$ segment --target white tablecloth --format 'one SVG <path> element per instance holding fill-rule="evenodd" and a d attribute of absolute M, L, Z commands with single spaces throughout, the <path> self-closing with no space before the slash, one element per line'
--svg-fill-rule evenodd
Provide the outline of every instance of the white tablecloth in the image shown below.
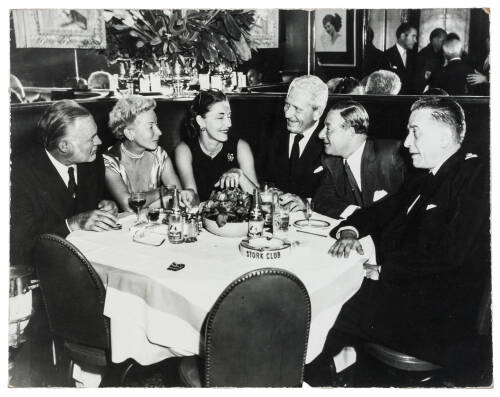
<path fill-rule="evenodd" d="M 172 245 L 168 241 L 157 247 L 145 245 L 133 242 L 128 230 L 135 218 L 127 217 L 121 220 L 123 227 L 121 231 L 97 232 L 77 231 L 70 234 L 67 239 L 82 251 L 95 268 L 106 286 L 106 296 L 104 314 L 110 318 L 111 328 L 112 360 L 119 363 L 130 357 L 143 365 L 148 365 L 176 355 L 188 355 L 199 354 L 201 328 L 205 317 L 220 294 L 234 279 L 249 271 L 264 267 L 279 267 L 292 272 L 302 280 L 310 296 L 312 312 L 309 341 L 306 362 L 312 361 L 321 351 L 328 333 L 344 303 L 359 289 L 364 275 L 363 264 L 373 251 L 371 240 L 363 243 L 365 258 L 354 253 L 347 259 L 336 259 L 327 254 L 328 248 L 334 243 L 333 239 L 298 232 L 290 227 L 289 240 L 300 242 L 286 258 L 277 261 L 253 260 L 245 258 L 239 253 L 238 246 L 241 238 L 222 238 L 203 231 L 195 243 Z M 172 262 L 185 263 L 185 268 L 179 271 L 166 270 Z M 315 214 L 315 218 L 329 219 L 333 227 L 338 221 Z M 300 215 L 292 214 L 291 224 Z M 328 230 L 314 231 L 326 235 Z"/>

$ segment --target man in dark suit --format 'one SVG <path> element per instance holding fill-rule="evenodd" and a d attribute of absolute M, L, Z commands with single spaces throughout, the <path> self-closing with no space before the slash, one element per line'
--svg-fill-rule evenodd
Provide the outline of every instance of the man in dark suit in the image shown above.
<path fill-rule="evenodd" d="M 371 235 L 375 244 L 378 265 L 382 266 L 379 281 L 365 279 L 359 291 L 345 304 L 327 338 L 323 352 L 305 371 L 310 382 L 319 385 L 335 372 L 335 357 L 344 346 L 352 346 L 361 341 L 372 341 L 409 355 L 441 365 L 455 375 L 462 369 L 466 375 L 474 370 L 476 354 L 473 347 L 477 337 L 475 330 L 479 303 L 487 285 L 490 255 L 488 170 L 478 157 L 461 149 L 465 131 L 465 118 L 462 108 L 450 98 L 428 98 L 419 100 L 413 104 L 408 126 L 409 132 L 404 144 L 409 149 L 414 167 L 428 171 L 419 178 L 410 181 L 395 195 L 358 211 L 330 232 L 337 240 L 330 250 L 331 254 L 338 257 L 348 256 L 351 251 L 364 252 L 358 238 Z"/>
<path fill-rule="evenodd" d="M 436 28 L 430 33 L 429 40 L 429 44 L 420 51 L 417 56 L 416 63 L 415 88 L 415 94 L 423 93 L 425 88 L 429 83 L 430 77 L 439 71 L 444 63 L 444 58 L 442 48 L 443 43 L 447 36 L 446 31 L 440 28 Z"/>
<path fill-rule="evenodd" d="M 116 224 L 117 207 L 114 202 L 105 200 L 99 201 L 102 197 L 104 185 L 104 164 L 101 156 L 96 153 L 101 141 L 97 135 L 97 127 L 91 114 L 84 108 L 73 101 L 64 100 L 55 103 L 48 108 L 42 116 L 38 124 L 38 129 L 43 145 L 12 159 L 11 182 L 11 265 L 32 265 L 31 253 L 36 237 L 44 233 L 51 233 L 65 237 L 72 231 L 81 229 L 99 231 L 112 229 Z"/>
<path fill-rule="evenodd" d="M 323 146 L 318 136 L 321 129 L 320 118 L 326 106 L 328 95 L 328 86 L 316 76 L 308 75 L 294 79 L 290 85 L 285 101 L 284 110 L 287 131 L 279 132 L 274 136 L 266 152 L 266 168 L 261 179 L 274 183 L 279 189 L 290 194 L 282 196 L 282 203 L 293 201 L 297 204 L 301 203 L 300 197 L 306 198 L 313 196 L 320 182 L 322 169 L 320 161 Z"/>
<path fill-rule="evenodd" d="M 416 59 L 414 52 L 412 51 L 417 41 L 417 30 L 408 23 L 402 23 L 396 31 L 396 36 L 397 40 L 395 45 L 384 52 L 384 69 L 386 69 L 396 73 L 400 78 L 402 85 L 400 94 L 410 94 L 414 93 L 414 87 L 413 87 L 415 71 L 415 65 Z"/>
<path fill-rule="evenodd" d="M 387 195 L 397 192 L 404 179 L 407 167 L 400 154 L 401 142 L 396 140 L 376 139 L 367 137 L 369 125 L 369 117 L 364 107 L 357 102 L 349 100 L 339 102 L 331 107 L 325 120 L 325 127 L 318 136 L 323 140 L 325 153 L 322 157 L 322 164 L 325 170 L 321 184 L 316 192 L 314 199 L 316 211 L 334 218 L 346 218 L 357 209 L 369 206 Z"/>
<path fill-rule="evenodd" d="M 465 95 L 474 93 L 474 88 L 467 82 L 467 75 L 475 73 L 474 68 L 462 60 L 463 46 L 461 41 L 459 38 L 452 36 L 451 38 L 447 38 L 443 44 L 443 51 L 447 64 L 445 67 L 441 68 L 439 72 L 435 74 L 435 78 L 431 78 L 431 86 L 441 88 L 451 95 Z"/>

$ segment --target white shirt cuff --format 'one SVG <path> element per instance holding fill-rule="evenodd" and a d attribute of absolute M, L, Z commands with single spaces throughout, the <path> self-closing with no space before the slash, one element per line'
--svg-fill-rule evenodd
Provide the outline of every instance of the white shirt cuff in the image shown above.
<path fill-rule="evenodd" d="M 359 238 L 359 233 L 356 228 L 355 228 L 352 226 L 347 226 L 339 228 L 335 236 L 335 237 L 337 240 L 340 239 L 340 235 L 342 231 L 347 230 L 353 231 L 356 235 L 355 238 Z"/>
<path fill-rule="evenodd" d="M 361 207 L 354 205 L 348 205 L 340 215 L 340 218 L 345 219 L 350 216 L 353 212 Z"/>

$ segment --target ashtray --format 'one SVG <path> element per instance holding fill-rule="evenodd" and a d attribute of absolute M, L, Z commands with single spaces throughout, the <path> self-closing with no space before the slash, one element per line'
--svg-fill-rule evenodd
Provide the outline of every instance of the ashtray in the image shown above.
<path fill-rule="evenodd" d="M 273 237 L 256 237 L 258 238 L 244 239 L 240 242 L 239 247 L 240 252 L 245 258 L 260 260 L 278 260 L 283 258 L 290 252 L 291 244 L 281 239 Z"/>

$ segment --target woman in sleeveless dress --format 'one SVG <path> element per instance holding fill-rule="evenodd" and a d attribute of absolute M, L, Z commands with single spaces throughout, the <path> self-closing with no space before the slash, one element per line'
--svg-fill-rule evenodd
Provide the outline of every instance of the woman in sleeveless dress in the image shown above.
<path fill-rule="evenodd" d="M 179 143 L 175 150 L 175 162 L 184 188 L 193 190 L 197 192 L 201 201 L 207 200 L 212 190 L 218 187 L 222 188 L 239 186 L 246 192 L 251 193 L 258 184 L 252 152 L 247 142 L 230 134 L 231 122 L 231 111 L 229 103 L 225 95 L 220 91 L 214 89 L 200 92 L 194 99 L 191 106 L 187 122 L 187 137 Z"/>
<path fill-rule="evenodd" d="M 115 136 L 119 140 L 114 146 L 110 147 L 103 156 L 106 168 L 106 183 L 112 195 L 122 210 L 130 210 L 128 199 L 131 193 L 142 192 L 146 193 L 146 206 L 160 207 L 160 189 L 162 185 L 174 185 L 181 189 L 181 184 L 175 170 L 172 162 L 165 150 L 157 144 L 162 133 L 157 124 L 157 118 L 155 112 L 156 102 L 150 98 L 134 95 L 119 100 L 111 111 L 109 119 L 109 126 Z M 187 189 L 180 192 L 181 202 L 189 206 L 197 202 L 195 191 Z"/>

